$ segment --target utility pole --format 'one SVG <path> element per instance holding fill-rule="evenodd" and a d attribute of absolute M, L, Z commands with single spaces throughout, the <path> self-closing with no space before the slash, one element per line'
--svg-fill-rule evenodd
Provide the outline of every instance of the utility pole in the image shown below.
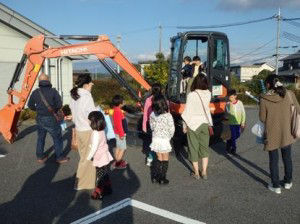
<path fill-rule="evenodd" d="M 282 18 L 281 15 L 280 7 L 279 9 L 277 17 L 276 15 L 277 23 L 277 30 L 276 41 L 277 39 L 276 46 L 276 75 L 278 75 L 278 67 L 279 55 L 280 39 L 280 22 Z"/>
<path fill-rule="evenodd" d="M 117 37 L 117 47 L 119 51 L 120 49 L 121 36 L 119 34 Z M 117 63 L 117 72 L 119 75 L 120 71 L 120 67 Z"/>
<path fill-rule="evenodd" d="M 162 53 L 162 27 L 160 23 L 158 29 L 159 27 L 159 53 Z"/>

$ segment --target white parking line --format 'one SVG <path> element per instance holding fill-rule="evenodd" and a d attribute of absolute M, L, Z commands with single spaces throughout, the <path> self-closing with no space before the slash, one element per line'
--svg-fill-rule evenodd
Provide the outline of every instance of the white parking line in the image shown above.
<path fill-rule="evenodd" d="M 128 206 L 131 206 L 160 216 L 180 223 L 187 224 L 205 224 L 205 223 L 192 219 L 173 213 L 166 210 L 155 207 L 139 201 L 133 199 L 127 198 L 125 199 L 120 201 L 116 203 L 98 211 L 87 216 L 76 221 L 71 223 L 72 224 L 88 224 L 107 216 L 124 208 Z"/>

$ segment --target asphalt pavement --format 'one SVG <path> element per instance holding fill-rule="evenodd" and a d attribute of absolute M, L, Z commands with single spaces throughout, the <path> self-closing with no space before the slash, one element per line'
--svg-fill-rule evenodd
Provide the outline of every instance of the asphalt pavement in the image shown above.
<path fill-rule="evenodd" d="M 69 163 L 60 165 L 56 163 L 53 155 L 51 138 L 47 136 L 46 149 L 52 155 L 45 164 L 38 164 L 35 157 L 35 148 L 37 135 L 34 123 L 23 124 L 20 128 L 20 133 L 17 141 L 11 145 L 0 139 L 0 154 L 7 155 L 0 158 L 0 223 L 72 223 L 98 211 L 113 206 L 123 199 L 130 198 L 150 206 L 154 206 L 159 211 L 155 214 L 153 207 L 149 210 L 128 205 L 124 208 L 108 214 L 104 217 L 93 222 L 96 223 L 156 223 L 178 223 L 163 215 L 170 214 L 175 214 L 190 220 L 196 220 L 203 223 L 295 223 L 300 224 L 300 145 L 298 141 L 293 147 L 294 178 L 292 190 L 282 189 L 282 194 L 278 195 L 268 190 L 266 186 L 270 181 L 268 163 L 268 154 L 255 141 L 255 137 L 250 133 L 250 129 L 257 120 L 258 112 L 256 108 L 247 108 L 247 128 L 238 141 L 238 156 L 225 155 L 224 151 L 225 147 L 224 143 L 219 143 L 212 146 L 208 172 L 208 181 L 196 180 L 190 177 L 191 166 L 184 150 L 177 154 L 172 153 L 170 160 L 168 175 L 170 182 L 169 186 L 161 186 L 151 183 L 149 167 L 145 166 L 145 158 L 142 147 L 142 141 L 134 132 L 129 135 L 129 147 L 125 156 L 129 164 L 127 170 L 114 170 L 111 174 L 113 186 L 113 194 L 104 198 L 102 202 L 90 200 L 90 191 L 73 191 L 76 169 L 79 157 L 77 151 L 70 151 L 70 130 L 64 133 L 64 143 L 65 151 L 71 159 Z M 283 166 L 280 159 L 280 177 L 283 178 Z"/>

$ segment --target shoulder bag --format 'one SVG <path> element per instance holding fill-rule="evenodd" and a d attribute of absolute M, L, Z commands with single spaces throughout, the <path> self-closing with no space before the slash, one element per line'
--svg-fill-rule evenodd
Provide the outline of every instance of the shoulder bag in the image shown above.
<path fill-rule="evenodd" d="M 291 133 L 294 138 L 300 138 L 300 114 L 299 114 L 292 98 L 292 97 L 288 91 L 287 93 L 291 103 Z"/>
<path fill-rule="evenodd" d="M 61 109 L 59 109 L 56 113 L 53 109 L 49 104 L 43 94 L 41 90 L 42 89 L 38 89 L 38 91 L 41 97 L 41 99 L 47 108 L 49 112 L 53 114 L 53 115 L 59 123 L 64 120 L 64 115 Z"/>
<path fill-rule="evenodd" d="M 209 127 L 208 125 L 208 127 L 209 135 L 211 136 L 215 135 L 214 134 L 213 128 L 209 121 L 209 118 L 205 109 L 204 104 L 201 97 L 199 93 L 195 91 L 199 97 L 204 111 L 205 113 L 206 118 L 208 122 Z"/>

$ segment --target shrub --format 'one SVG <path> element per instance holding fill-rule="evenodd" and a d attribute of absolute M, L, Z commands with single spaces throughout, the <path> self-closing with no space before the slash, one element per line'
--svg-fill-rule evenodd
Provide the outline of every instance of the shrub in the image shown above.
<path fill-rule="evenodd" d="M 244 94 L 238 94 L 238 99 L 242 101 L 244 105 L 256 105 L 257 103 L 257 102 L 253 100 L 253 99 L 248 96 Z"/>
<path fill-rule="evenodd" d="M 36 115 L 36 112 L 31 110 L 28 108 L 25 109 L 21 112 L 19 120 L 22 121 L 24 121 L 30 119 L 35 119 Z"/>
<path fill-rule="evenodd" d="M 129 94 L 127 90 L 123 87 L 121 87 L 119 83 L 115 80 L 111 78 L 107 78 L 107 79 L 98 80 L 94 81 L 94 86 L 92 90 L 92 93 L 95 103 L 102 106 L 103 109 L 107 109 L 110 108 L 111 101 L 114 95 L 118 94 L 123 96 L 125 102 L 123 103 L 130 105 L 134 105 L 137 103 Z"/>

